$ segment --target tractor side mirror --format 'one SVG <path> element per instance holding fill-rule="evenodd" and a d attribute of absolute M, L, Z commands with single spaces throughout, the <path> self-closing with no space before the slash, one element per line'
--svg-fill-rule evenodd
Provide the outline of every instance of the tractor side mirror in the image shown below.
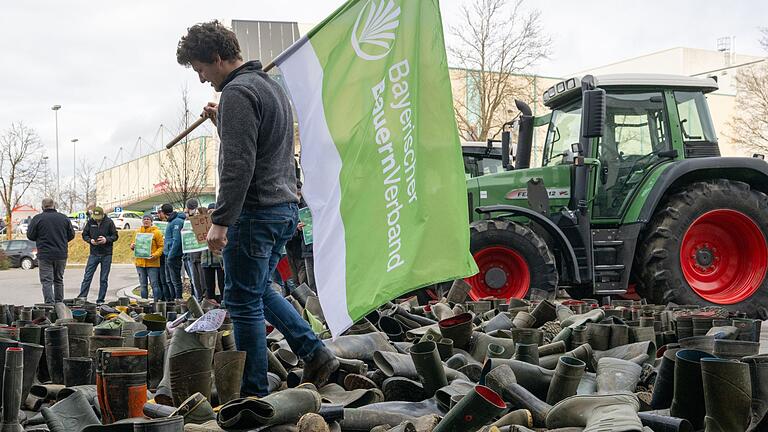
<path fill-rule="evenodd" d="M 604 130 L 606 114 L 606 92 L 602 89 L 595 89 L 593 90 L 585 90 L 583 93 L 583 112 L 581 128 L 583 138 L 597 138 L 602 137 Z"/>

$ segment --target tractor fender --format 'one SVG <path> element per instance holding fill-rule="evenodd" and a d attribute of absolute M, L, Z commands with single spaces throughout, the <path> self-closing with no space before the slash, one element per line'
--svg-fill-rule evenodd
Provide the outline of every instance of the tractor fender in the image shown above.
<path fill-rule="evenodd" d="M 749 184 L 754 188 L 768 194 L 768 163 L 762 159 L 745 157 L 707 157 L 705 158 L 688 159 L 673 162 L 660 174 L 646 198 L 635 221 L 625 219 L 625 223 L 639 222 L 645 224 L 649 222 L 662 199 L 671 188 L 693 182 L 717 178 L 724 178 L 741 181 Z"/>
<path fill-rule="evenodd" d="M 547 217 L 530 209 L 523 207 L 511 205 L 489 205 L 475 208 L 475 212 L 479 214 L 502 213 L 513 216 L 520 216 L 528 218 L 531 222 L 535 223 L 547 232 L 555 241 L 564 253 L 564 259 L 573 281 L 577 283 L 581 283 L 577 258 L 573 247 L 561 229 Z"/>

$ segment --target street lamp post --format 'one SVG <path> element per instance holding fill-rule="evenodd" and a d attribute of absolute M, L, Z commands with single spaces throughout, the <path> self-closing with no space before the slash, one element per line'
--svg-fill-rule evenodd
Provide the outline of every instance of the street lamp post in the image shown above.
<path fill-rule="evenodd" d="M 60 175 L 59 154 L 58 131 L 58 110 L 61 109 L 61 105 L 55 104 L 57 105 L 53 105 L 51 109 L 55 112 L 55 117 L 56 139 L 56 153 L 57 175 L 57 193 L 60 189 Z"/>
<path fill-rule="evenodd" d="M 72 193 L 75 194 L 76 186 L 76 143 L 80 140 L 76 138 L 75 138 L 70 141 L 73 143 L 73 158 L 74 156 L 73 165 L 73 170 L 72 189 Z M 71 210 L 74 211 L 74 208 Z"/>
<path fill-rule="evenodd" d="M 48 188 L 48 181 L 49 177 L 48 166 L 48 161 L 49 157 L 46 155 L 47 156 L 43 156 L 44 172 L 45 177 L 44 178 L 44 192 L 45 198 L 50 198 L 48 194 L 49 193 Z"/>

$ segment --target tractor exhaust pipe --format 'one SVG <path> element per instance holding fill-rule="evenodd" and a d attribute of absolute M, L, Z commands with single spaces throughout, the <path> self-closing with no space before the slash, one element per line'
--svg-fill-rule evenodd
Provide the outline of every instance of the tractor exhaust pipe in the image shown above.
<path fill-rule="evenodd" d="M 518 139 L 515 162 L 515 169 L 525 169 L 530 167 L 530 163 L 533 137 L 533 124 L 534 118 L 531 109 L 525 102 L 516 99 L 515 104 L 517 108 L 521 113 L 519 119 Z"/>

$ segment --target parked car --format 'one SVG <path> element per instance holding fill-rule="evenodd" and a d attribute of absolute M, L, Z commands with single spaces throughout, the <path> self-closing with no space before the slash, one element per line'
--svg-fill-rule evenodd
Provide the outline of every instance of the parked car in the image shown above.
<path fill-rule="evenodd" d="M 123 229 L 128 230 L 133 229 L 137 229 L 141 226 L 142 220 L 142 214 L 137 212 L 127 211 L 122 212 L 117 212 L 109 213 L 108 216 L 111 220 L 112 219 L 117 229 Z"/>
<path fill-rule="evenodd" d="M 37 250 L 35 242 L 28 240 L 12 240 L 0 242 L 0 248 L 8 259 L 11 267 L 19 267 L 25 270 L 28 270 L 38 266 Z"/>
<path fill-rule="evenodd" d="M 81 230 L 80 221 L 77 219 L 70 217 L 69 219 L 74 230 L 78 231 Z"/>

